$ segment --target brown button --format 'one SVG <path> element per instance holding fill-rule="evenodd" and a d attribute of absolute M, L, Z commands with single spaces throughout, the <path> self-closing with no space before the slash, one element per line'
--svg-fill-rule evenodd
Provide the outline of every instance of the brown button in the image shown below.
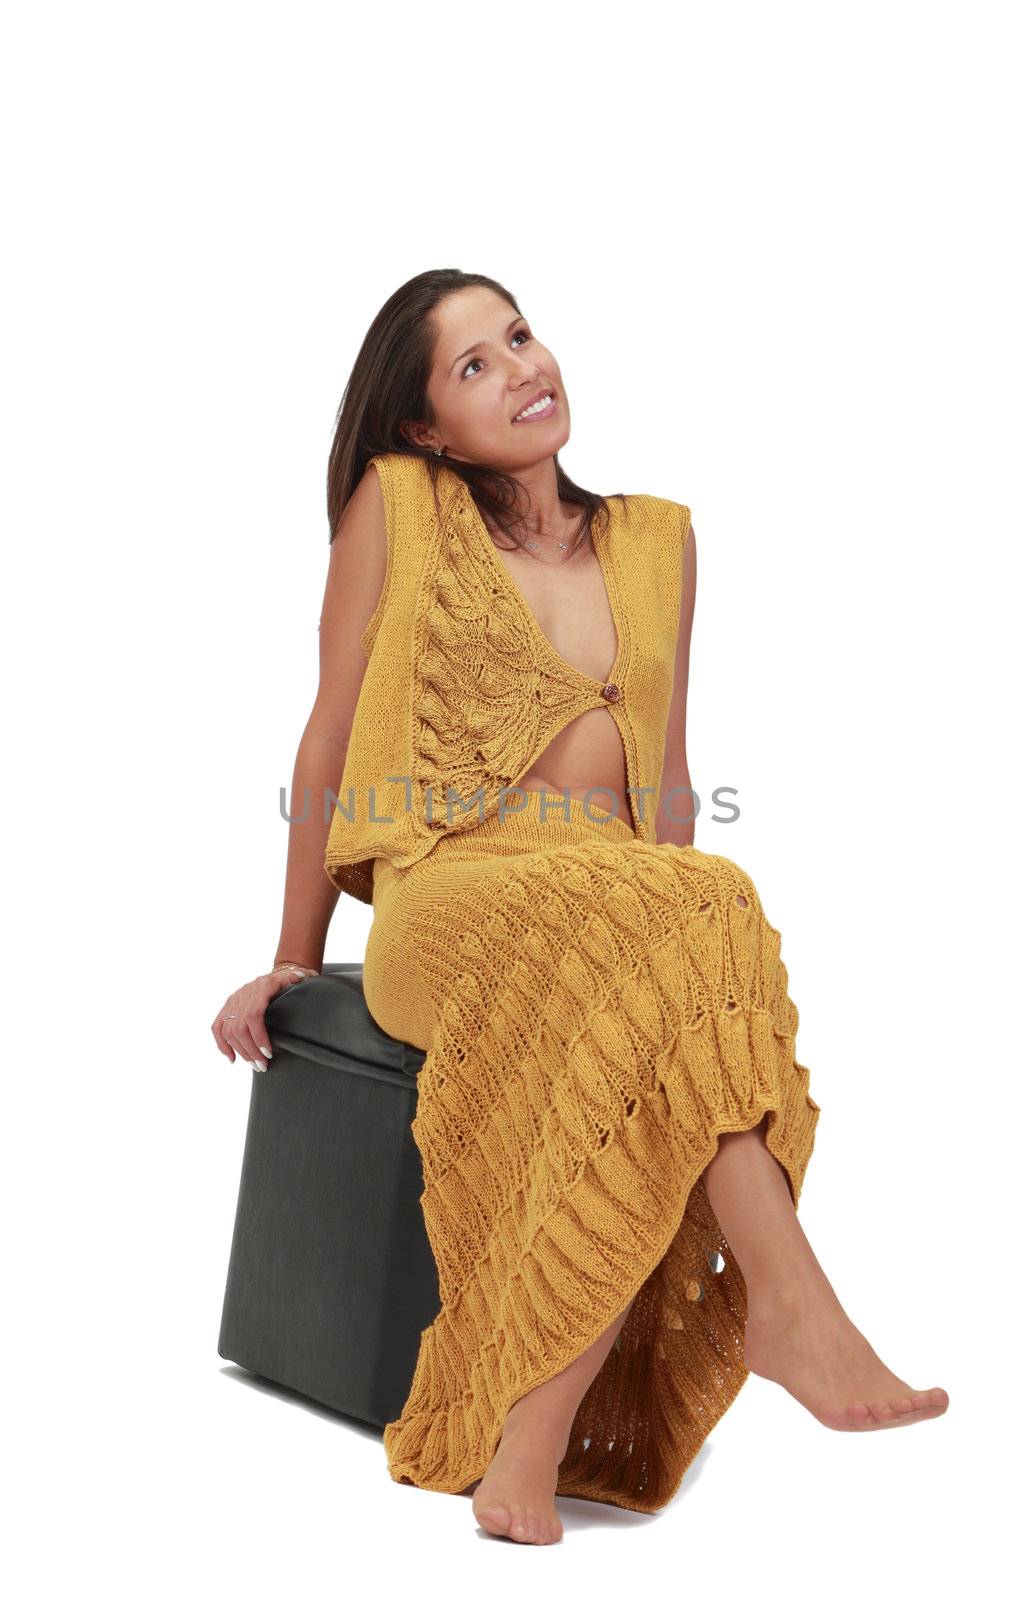
<path fill-rule="evenodd" d="M 619 700 L 621 692 L 619 686 L 613 683 L 609 683 L 604 685 L 601 691 L 602 696 L 607 700 L 614 703 Z"/>

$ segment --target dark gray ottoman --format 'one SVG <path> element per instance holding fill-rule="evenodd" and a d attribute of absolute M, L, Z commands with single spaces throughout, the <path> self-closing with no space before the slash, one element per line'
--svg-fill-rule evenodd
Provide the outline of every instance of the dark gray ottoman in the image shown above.
<path fill-rule="evenodd" d="M 378 1029 L 364 1003 L 361 965 L 329 963 L 318 976 L 280 991 L 264 1017 L 274 1054 L 267 1073 L 253 1072 L 246 1138 L 218 1346 L 219 1355 L 344 1413 L 382 1427 L 400 1414 L 411 1384 L 422 1331 L 439 1311 L 438 1279 L 420 1205 L 422 1166 L 410 1129 L 417 1103 L 416 1077 L 426 1057 Z"/>

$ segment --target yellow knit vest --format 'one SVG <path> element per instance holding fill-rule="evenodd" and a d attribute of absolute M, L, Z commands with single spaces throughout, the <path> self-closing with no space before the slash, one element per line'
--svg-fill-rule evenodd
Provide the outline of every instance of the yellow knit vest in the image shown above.
<path fill-rule="evenodd" d="M 607 685 L 571 666 L 551 646 L 491 539 L 467 485 L 449 468 L 438 464 L 434 488 L 425 458 L 389 452 L 372 457 L 382 485 L 387 537 L 387 570 L 379 602 L 361 637 L 368 658 L 325 850 L 325 869 L 334 885 L 371 904 L 373 860 L 381 856 L 402 869 L 424 858 L 442 837 L 524 804 L 524 791 L 510 791 L 562 729 L 588 708 L 606 704 L 618 725 L 625 750 L 630 809 L 637 837 L 653 844 L 679 620 L 683 552 L 691 515 L 687 506 L 648 494 L 608 499 L 612 519 L 606 532 L 596 520 L 591 533 L 610 597 L 619 650 Z M 613 802 L 590 793 L 587 800 L 613 810 Z"/>

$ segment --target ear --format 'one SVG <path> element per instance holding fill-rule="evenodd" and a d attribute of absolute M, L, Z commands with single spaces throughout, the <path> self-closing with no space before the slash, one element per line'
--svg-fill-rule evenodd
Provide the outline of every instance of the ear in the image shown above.
<path fill-rule="evenodd" d="M 399 425 L 401 434 L 419 449 L 435 451 L 439 447 L 439 443 L 428 429 L 422 424 L 414 422 L 404 422 Z"/>

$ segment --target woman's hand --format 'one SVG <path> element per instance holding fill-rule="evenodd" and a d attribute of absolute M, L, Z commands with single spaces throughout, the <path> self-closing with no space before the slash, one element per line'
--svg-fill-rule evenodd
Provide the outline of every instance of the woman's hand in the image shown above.
<path fill-rule="evenodd" d="M 233 1062 L 237 1054 L 250 1063 L 255 1070 L 264 1072 L 272 1055 L 270 1040 L 264 1024 L 264 1013 L 271 1000 L 285 987 L 319 974 L 309 967 L 296 967 L 269 973 L 255 979 L 230 995 L 211 1025 L 211 1030 L 219 1049 Z"/>

